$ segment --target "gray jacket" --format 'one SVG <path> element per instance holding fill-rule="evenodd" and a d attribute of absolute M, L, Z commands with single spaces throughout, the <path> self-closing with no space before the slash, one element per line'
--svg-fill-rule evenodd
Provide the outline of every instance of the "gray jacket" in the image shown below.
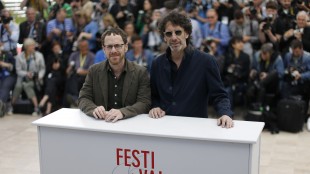
<path fill-rule="evenodd" d="M 25 57 L 25 53 L 23 52 L 16 56 L 16 72 L 18 76 L 17 81 L 22 81 L 25 76 L 26 78 L 27 73 L 29 72 L 38 73 L 38 78 L 41 79 L 44 77 L 46 68 L 45 69 L 45 64 L 43 56 L 40 52 L 35 51 L 35 53 L 30 56 L 29 61 L 27 61 Z"/>

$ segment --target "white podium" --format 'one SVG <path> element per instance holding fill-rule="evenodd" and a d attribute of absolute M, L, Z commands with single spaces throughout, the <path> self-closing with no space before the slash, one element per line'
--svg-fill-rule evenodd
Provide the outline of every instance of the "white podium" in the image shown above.
<path fill-rule="evenodd" d="M 160 119 L 153 119 L 148 117 L 148 115 L 142 115 L 112 123 L 108 123 L 102 120 L 97 120 L 84 114 L 78 109 L 61 109 L 49 115 L 33 122 L 38 128 L 40 163 L 41 174 L 259 174 L 260 147 L 260 134 L 265 123 L 256 122 L 234 121 L 234 128 L 230 129 L 218 127 L 215 119 L 193 118 L 186 117 L 166 116 Z"/>

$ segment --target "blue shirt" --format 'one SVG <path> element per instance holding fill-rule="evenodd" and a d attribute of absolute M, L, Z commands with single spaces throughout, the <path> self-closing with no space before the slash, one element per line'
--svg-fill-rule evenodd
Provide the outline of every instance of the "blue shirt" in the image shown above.
<path fill-rule="evenodd" d="M 148 72 L 150 72 L 152 64 L 152 62 L 154 58 L 154 54 L 149 50 L 145 49 L 143 50 L 143 54 L 140 56 L 136 58 L 135 59 L 134 52 L 132 49 L 130 50 L 126 53 L 126 56 L 127 60 L 131 61 L 135 61 L 138 64 L 142 66 L 145 66 L 147 68 Z"/>
<path fill-rule="evenodd" d="M 98 50 L 95 56 L 94 64 L 99 63 L 106 60 L 106 56 L 103 50 L 99 50 L 99 52 Z"/>
<path fill-rule="evenodd" d="M 61 30 L 61 31 L 72 32 L 73 32 L 74 29 L 72 20 L 68 18 L 66 18 L 63 23 L 61 23 L 55 19 L 52 20 L 47 23 L 46 34 L 49 35 L 52 31 L 53 29 L 57 28 Z"/>
<path fill-rule="evenodd" d="M 93 35 L 92 36 L 89 40 L 88 38 L 89 48 L 90 50 L 94 50 L 96 47 L 96 33 L 98 32 L 98 28 L 99 28 L 96 22 L 92 21 L 91 22 L 87 24 L 83 30 L 83 32 L 89 33 Z"/>
<path fill-rule="evenodd" d="M 172 72 L 173 70 L 171 60 L 171 52 L 169 47 L 166 53 L 160 56 L 153 61 L 151 72 L 152 107 L 159 107 L 165 111 L 167 115 L 185 116 L 194 117 L 200 117 L 204 118 L 208 117 L 207 107 L 209 100 L 212 101 L 216 111 L 219 116 L 225 115 L 232 116 L 231 105 L 221 80 L 218 66 L 215 57 L 188 46 L 185 50 L 185 55 L 180 66 L 176 72 Z"/>
<path fill-rule="evenodd" d="M 289 67 L 295 67 L 300 72 L 301 76 L 301 80 L 304 81 L 309 81 L 310 79 L 310 54 L 305 52 L 304 52 L 302 56 L 296 59 L 298 61 L 294 61 L 294 58 L 292 56 L 292 52 L 291 54 L 290 52 L 285 55 L 284 64 L 285 68 L 287 69 Z"/>
<path fill-rule="evenodd" d="M 230 40 L 230 36 L 228 26 L 220 22 L 217 22 L 213 30 L 210 29 L 210 27 L 209 23 L 205 23 L 202 27 L 203 35 L 204 39 L 208 39 L 206 38 L 211 37 L 215 38 L 220 39 L 220 43 L 218 44 L 217 51 L 219 55 L 221 55 L 225 54 L 225 51 L 228 45 Z"/>

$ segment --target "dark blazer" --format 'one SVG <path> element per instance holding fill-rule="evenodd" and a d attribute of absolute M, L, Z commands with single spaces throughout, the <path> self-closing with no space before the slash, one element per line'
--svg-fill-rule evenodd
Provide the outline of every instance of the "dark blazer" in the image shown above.
<path fill-rule="evenodd" d="M 45 31 L 45 25 L 43 23 L 36 21 L 34 25 L 35 25 L 34 27 L 36 31 L 37 35 L 36 42 L 39 42 L 37 43 L 41 44 L 46 40 Z M 20 32 L 18 42 L 19 44 L 23 44 L 24 40 L 29 37 L 28 36 L 31 28 L 30 24 L 26 21 L 25 21 L 19 25 Z"/>
<path fill-rule="evenodd" d="M 120 110 L 125 118 L 134 116 L 145 113 L 148 113 L 151 105 L 151 94 L 149 77 L 146 68 L 138 65 L 133 62 L 126 61 L 127 71 L 125 76 L 123 89 L 122 100 L 122 105 L 126 107 L 120 108 Z M 107 65 L 108 61 L 105 61 L 98 64 L 93 65 L 90 69 L 79 95 L 78 104 L 79 108 L 85 113 L 90 116 L 93 116 L 93 110 L 98 106 L 103 106 L 106 110 L 108 103 L 108 82 Z"/>
<path fill-rule="evenodd" d="M 308 52 L 310 52 L 310 27 L 305 27 L 303 33 L 302 37 L 303 49 Z"/>

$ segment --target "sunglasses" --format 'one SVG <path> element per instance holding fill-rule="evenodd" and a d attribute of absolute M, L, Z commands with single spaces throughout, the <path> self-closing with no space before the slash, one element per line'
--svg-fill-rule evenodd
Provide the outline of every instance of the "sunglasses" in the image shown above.
<path fill-rule="evenodd" d="M 172 37 L 172 36 L 174 32 L 176 36 L 180 36 L 182 33 L 182 31 L 181 30 L 177 30 L 173 32 L 173 31 L 164 32 L 164 35 L 167 37 Z"/>

